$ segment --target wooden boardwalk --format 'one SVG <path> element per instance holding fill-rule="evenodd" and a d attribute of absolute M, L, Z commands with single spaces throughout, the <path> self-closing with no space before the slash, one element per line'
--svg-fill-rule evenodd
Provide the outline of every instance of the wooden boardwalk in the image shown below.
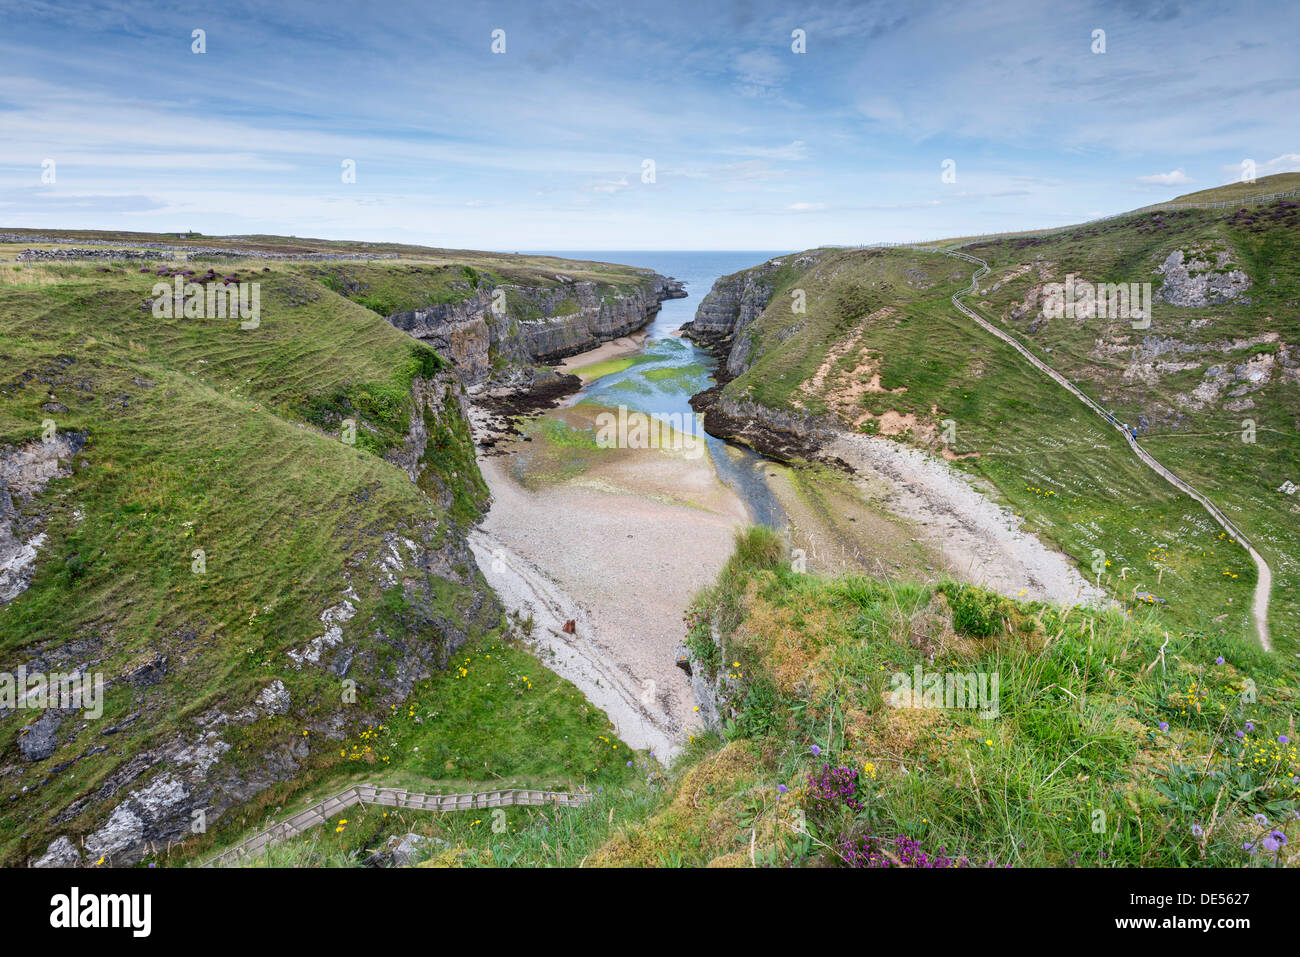
<path fill-rule="evenodd" d="M 349 807 L 373 805 L 434 812 L 444 812 L 513 806 L 579 807 L 592 797 L 588 792 L 571 793 L 529 789 L 507 789 L 455 794 L 429 794 L 366 784 L 349 787 L 260 832 L 204 863 L 203 867 L 226 866 L 259 854 L 271 845 L 289 839 L 324 823 Z"/>

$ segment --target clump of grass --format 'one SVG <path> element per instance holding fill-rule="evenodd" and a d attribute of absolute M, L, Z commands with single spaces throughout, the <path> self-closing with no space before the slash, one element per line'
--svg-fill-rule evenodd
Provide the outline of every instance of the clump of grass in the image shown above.
<path fill-rule="evenodd" d="M 742 574 L 757 571 L 773 571 L 784 562 L 785 544 L 775 530 L 764 526 L 750 526 L 735 532 L 733 553 L 725 569 L 732 574 Z"/>
<path fill-rule="evenodd" d="M 988 638 L 1003 632 L 1023 631 L 1032 628 L 1032 623 L 1012 601 L 992 592 L 966 584 L 945 581 L 936 590 L 947 598 L 952 608 L 952 626 L 958 633 L 977 638 Z"/>

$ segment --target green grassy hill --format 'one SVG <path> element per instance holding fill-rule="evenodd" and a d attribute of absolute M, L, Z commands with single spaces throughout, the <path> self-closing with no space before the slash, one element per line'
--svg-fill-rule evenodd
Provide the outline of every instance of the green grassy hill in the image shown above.
<path fill-rule="evenodd" d="M 1283 200 L 1239 209 L 1153 212 L 1035 240 L 1006 239 L 962 247 L 993 267 L 970 302 L 1125 421 L 1141 426 L 1141 443 L 1164 464 L 1223 507 L 1267 559 L 1275 575 L 1270 621 L 1278 650 L 1294 653 L 1300 640 L 1299 569 L 1295 559 L 1300 547 L 1300 502 L 1279 490 L 1300 471 L 1300 273 L 1295 264 L 1300 238 L 1300 202 Z M 1067 273 L 1106 283 L 1151 282 L 1155 292 L 1150 327 L 1138 331 L 1125 319 L 1037 320 L 1025 301 L 1049 276 L 1062 281 Z M 1207 297 L 1203 302 L 1174 304 L 1161 299 L 1171 281 L 1157 269 L 1176 251 L 1205 264 L 1187 271 L 1223 275 L 1239 270 L 1250 283 L 1234 298 Z M 1240 574 L 1234 581 L 1253 581 L 1253 570 L 1243 574 L 1226 564 L 1220 569 L 1205 567 L 1200 576 Z M 1274 190 L 1287 187 L 1270 179 L 1255 185 Z M 1224 548 L 1214 547 L 1211 555 L 1224 558 Z"/>
<path fill-rule="evenodd" d="M 17 262 L 20 250 L 41 246 L 23 237 L 0 248 L 0 439 L 18 542 L 39 541 L 29 587 L 0 607 L 0 669 L 101 673 L 106 683 L 102 719 L 21 708 L 0 715 L 0 861 L 16 865 L 42 856 L 53 839 L 66 837 L 86 863 L 189 858 L 225 842 L 307 789 L 360 773 L 382 782 L 389 761 L 433 787 L 505 780 L 572 788 L 606 773 L 609 723 L 520 651 L 503 648 L 475 696 L 445 690 L 453 674 L 441 670 L 461 647 L 470 655 L 503 639 L 504 621 L 468 550 L 463 532 L 486 505 L 456 376 L 439 355 L 393 327 L 374 309 L 446 297 L 477 276 L 550 286 L 557 269 L 635 284 L 641 271 L 607 265 L 485 254 L 461 257 L 401 248 L 402 260 L 292 261 L 252 253 L 374 253 L 377 248 L 256 237 L 256 242 L 186 238 L 173 245 L 217 243 L 231 251 L 218 272 L 260 283 L 261 321 L 245 330 L 236 319 L 156 318 L 149 302 L 158 268 L 202 270 L 213 260 Z M 11 467 L 49 438 L 70 444 L 49 484 L 20 490 Z M 365 730 L 401 723 L 400 743 L 352 752 Z M 75 236 L 140 249 L 165 237 L 94 233 Z M 485 739 L 480 732 L 512 714 L 516 718 Z M 420 720 L 398 720 L 418 700 Z"/>
<path fill-rule="evenodd" d="M 1283 173 L 1261 178 L 1254 183 L 1238 182 L 1183 194 L 1170 201 L 1172 203 L 1238 202 L 1265 194 L 1276 193 L 1300 189 L 1300 173 Z"/>
<path fill-rule="evenodd" d="M 1126 601 L 1139 586 L 1169 601 L 1162 614 L 1171 629 L 1215 639 L 1254 641 L 1250 613 L 1256 566 L 1199 505 L 1140 464 L 1114 430 L 1017 353 L 954 310 L 949 297 L 966 286 L 974 267 L 930 251 L 905 248 L 816 251 L 816 263 L 779 283 L 762 314 L 736 335 L 748 352 L 748 367 L 722 390 L 723 398 L 943 451 L 944 421 L 954 423 L 953 464 L 981 481 L 1040 536 L 1074 557 L 1089 580 L 1098 549 L 1105 554 L 1100 583 Z M 1299 567 L 1300 499 L 1278 490 L 1300 473 L 1300 311 L 1296 260 L 1300 204 L 1283 200 L 1237 209 L 1186 209 L 1142 213 L 1045 235 L 1030 234 L 966 243 L 961 250 L 988 261 L 993 269 L 966 302 L 1016 337 L 1124 422 L 1140 425 L 1142 445 L 1225 510 L 1264 554 L 1275 574 L 1270 620 L 1274 646 L 1290 659 L 1300 643 Z M 1063 282 L 1068 274 L 1097 283 L 1152 283 L 1155 298 L 1151 328 L 1138 331 L 1125 319 L 1041 319 L 1045 283 Z M 1173 281 L 1157 270 L 1175 251 L 1185 254 L 1179 288 L 1193 288 L 1198 277 L 1240 275 L 1232 296 L 1201 304 L 1160 298 Z M 1259 180 L 1256 192 L 1287 187 L 1286 176 Z M 804 314 L 792 308 L 799 291 L 807 301 Z"/>

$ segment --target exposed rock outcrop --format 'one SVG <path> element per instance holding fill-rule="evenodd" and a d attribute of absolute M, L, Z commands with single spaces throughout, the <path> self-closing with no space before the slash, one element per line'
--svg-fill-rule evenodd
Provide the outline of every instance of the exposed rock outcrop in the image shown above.
<path fill-rule="evenodd" d="M 81 853 L 67 836 L 60 836 L 51 843 L 45 854 L 33 863 L 32 867 L 47 868 L 69 868 L 78 866 L 81 862 Z"/>
<path fill-rule="evenodd" d="M 72 474 L 66 463 L 85 446 L 86 435 L 77 433 L 53 434 L 47 441 L 32 441 L 19 448 L 0 447 L 0 605 L 10 602 L 27 588 L 34 573 L 36 556 L 46 537 L 40 530 L 43 520 L 41 513 L 21 514 L 20 510 L 54 478 L 65 477 Z"/>
<path fill-rule="evenodd" d="M 60 713 L 53 710 L 44 710 L 35 722 L 24 728 L 20 735 L 18 743 L 23 759 L 29 762 L 41 761 L 50 757 L 57 748 L 56 732 L 62 720 Z"/>
<path fill-rule="evenodd" d="M 1249 303 L 1243 296 L 1252 283 L 1245 272 L 1233 266 L 1227 249 L 1194 247 L 1189 251 L 1178 249 L 1170 253 L 1156 270 L 1165 277 L 1159 292 L 1159 298 L 1168 304 L 1186 307 L 1201 307 L 1234 301 Z"/>
<path fill-rule="evenodd" d="M 754 402 L 726 395 L 723 391 L 727 379 L 719 379 L 719 384 L 692 397 L 690 403 L 693 410 L 704 415 L 704 428 L 710 435 L 746 445 L 762 454 L 781 461 L 807 460 L 812 461 L 822 458 L 821 449 L 834 434 L 835 424 L 818 416 L 771 409 Z"/>

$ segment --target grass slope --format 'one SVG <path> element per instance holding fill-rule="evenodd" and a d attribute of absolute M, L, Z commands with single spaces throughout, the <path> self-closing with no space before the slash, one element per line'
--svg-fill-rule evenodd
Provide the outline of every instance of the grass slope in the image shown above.
<path fill-rule="evenodd" d="M 1212 638 L 1248 636 L 1255 567 L 1201 508 L 1137 462 L 1113 431 L 1009 348 L 960 316 L 947 300 L 969 281 L 969 267 L 929 252 L 901 249 L 833 251 L 786 285 L 806 292 L 807 313 L 794 312 L 789 291 L 779 292 L 749 330 L 756 359 L 748 371 L 727 385 L 725 393 L 780 410 L 801 410 L 835 417 L 846 426 L 939 450 L 944 420 L 955 423 L 954 463 L 1024 519 L 1035 532 L 1075 558 L 1089 579 L 1097 578 L 1123 600 L 1140 587 L 1168 600 L 1164 615 L 1171 628 Z M 1277 370 L 1246 415 L 1213 406 L 1197 411 L 1176 398 L 1195 389 L 1211 365 L 1237 366 L 1266 351 L 1277 356 L 1300 339 L 1295 256 L 1297 229 L 1295 209 L 1277 202 L 1257 211 L 1197 210 L 1143 214 L 1047 236 L 1012 237 L 963 247 L 993 265 L 978 294 L 967 299 L 1125 421 L 1151 420 L 1141 439 L 1160 460 L 1218 503 L 1256 540 L 1276 576 L 1271 622 L 1275 646 L 1289 657 L 1300 643 L 1297 502 L 1276 490 L 1300 472 L 1300 394 Z M 1156 304 L 1152 330 L 1135 333 L 1125 321 L 1052 321 L 1028 333 L 1033 310 L 1020 320 L 1011 315 L 1044 276 L 1061 281 L 1068 272 L 1099 282 L 1161 282 L 1154 269 L 1172 250 L 1219 242 L 1253 281 L 1246 301 L 1196 308 Z M 1159 367 L 1154 377 L 1131 374 L 1133 349 L 1157 347 L 1172 340 L 1189 368 Z M 1255 422 L 1255 443 L 1241 441 L 1245 418 Z"/>
<path fill-rule="evenodd" d="M 793 572 L 779 540 L 769 530 L 753 529 L 739 538 L 736 556 L 693 608 L 688 641 L 711 648 L 710 631 L 720 636 L 712 656 L 728 716 L 722 737 L 700 742 L 656 811 L 623 824 L 590 862 L 633 867 L 668 862 L 704 866 L 920 866 L 921 855 L 979 866 L 1227 866 L 1288 864 L 1294 859 L 1300 762 L 1293 724 L 1297 684 L 1276 659 L 1241 641 L 1202 642 L 1168 634 L 1154 611 L 1135 616 L 1019 603 L 956 582 L 930 586 L 857 577 L 821 578 Z M 967 707 L 900 707 L 894 674 L 912 676 L 917 665 L 927 673 L 998 676 L 995 717 Z M 1291 839 L 1280 856 L 1261 849 L 1261 837 L 1278 827 Z"/>
<path fill-rule="evenodd" d="M 13 864 L 42 853 L 53 836 L 86 836 L 130 793 L 162 774 L 195 770 L 158 757 L 202 738 L 210 716 L 246 709 L 270 682 L 282 679 L 292 703 L 288 712 L 217 727 L 223 750 L 209 777 L 227 789 L 236 814 L 211 813 L 212 829 L 194 847 L 226 838 L 266 801 L 280 801 L 349 767 L 339 744 L 407 699 L 414 662 L 439 663 L 454 636 L 489 643 L 500 633 L 499 615 L 463 543 L 462 527 L 478 515 L 487 497 L 453 390 L 440 393 L 441 407 L 420 413 L 412 396 L 413 381 L 441 373 L 444 360 L 401 332 L 325 280 L 344 269 L 391 297 L 445 294 L 444 276 L 499 267 L 522 281 L 557 269 L 636 278 L 636 269 L 480 254 L 453 268 L 437 262 L 304 263 L 239 259 L 241 248 L 312 253 L 321 247 L 263 236 L 248 244 L 226 239 L 233 258 L 221 267 L 261 283 L 261 325 L 245 331 L 233 319 L 157 319 L 144 303 L 158 277 L 132 264 L 0 263 L 0 447 L 39 440 L 45 422 L 88 437 L 70 472 L 22 509 L 45 535 L 30 588 L 0 610 L 0 667 L 66 671 L 83 664 L 106 676 L 105 714 L 99 722 L 64 716 L 52 757 L 29 764 L 17 745 L 37 715 L 21 710 L 0 717 L 0 860 Z M 560 785 L 583 779 L 588 758 L 552 745 L 552 727 L 583 728 L 582 704 L 554 704 L 500 729 L 482 752 L 456 744 L 456 755 L 475 754 L 470 766 L 438 777 L 493 780 L 507 773 Z M 340 707 L 340 677 L 323 667 L 294 668 L 286 653 L 323 634 L 322 612 L 338 604 L 351 587 L 356 614 L 340 625 L 358 685 L 356 707 Z M 464 729 L 517 711 L 505 682 L 465 700 Z M 385 457 L 401 451 L 419 413 L 429 436 L 418 485 Z M 380 566 L 392 536 L 409 539 L 433 558 L 430 566 L 389 575 Z M 356 445 L 340 442 L 342 418 L 357 421 Z M 160 238 L 92 234 L 123 245 Z M 195 549 L 203 549 L 204 573 L 195 573 Z M 423 750 L 442 754 L 433 734 Z M 0 257 L 30 244 L 0 246 Z M 521 669 L 528 656 L 509 650 Z"/>

